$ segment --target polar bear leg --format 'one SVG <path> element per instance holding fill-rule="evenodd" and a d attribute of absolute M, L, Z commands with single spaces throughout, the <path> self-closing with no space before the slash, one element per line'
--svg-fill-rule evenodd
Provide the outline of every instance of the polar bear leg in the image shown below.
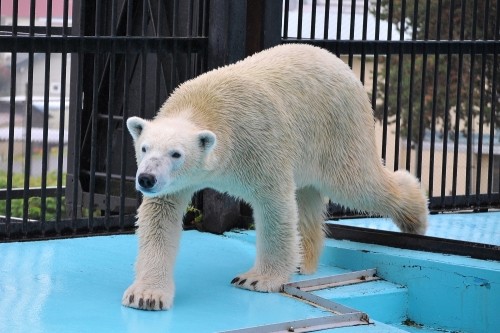
<path fill-rule="evenodd" d="M 358 173 L 355 178 L 356 181 L 351 181 L 352 177 L 343 176 L 336 178 L 342 180 L 341 184 L 336 183 L 332 183 L 330 189 L 325 189 L 325 193 L 329 192 L 333 201 L 350 208 L 391 218 L 401 231 L 408 233 L 419 234 L 425 234 L 427 226 L 427 217 L 428 213 L 426 196 L 417 179 L 406 171 L 400 171 L 392 172 L 384 167 L 377 165 L 374 161 L 371 165 L 367 159 L 364 164 L 372 168 L 367 168 L 362 172 Z"/>
<path fill-rule="evenodd" d="M 403 195 L 399 195 L 399 201 L 394 205 L 389 205 L 388 209 L 388 214 L 401 231 L 408 233 L 419 234 L 425 234 L 427 227 L 428 205 L 428 201 L 425 193 L 417 179 L 405 170 L 400 170 L 389 174 L 390 178 L 396 183 Z"/>
<path fill-rule="evenodd" d="M 256 231 L 256 259 L 253 268 L 249 271 L 233 279 L 231 283 L 238 287 L 263 292 L 276 292 L 281 290 L 283 284 L 287 282 L 300 263 L 300 244 L 297 226 L 298 218 L 294 189 L 286 189 L 282 186 L 276 186 L 273 194 L 266 196 L 267 200 L 262 196 L 256 201 L 252 202 Z"/>
<path fill-rule="evenodd" d="M 325 204 L 319 191 L 312 187 L 306 187 L 298 190 L 296 194 L 299 214 L 299 229 L 301 240 L 302 261 L 300 267 L 300 274 L 311 274 L 316 271 L 318 262 L 323 246 L 323 242 L 325 234 L 324 229 L 324 216 Z"/>
<path fill-rule="evenodd" d="M 170 308 L 173 302 L 175 288 L 173 277 L 174 264 L 177 253 L 182 227 L 182 217 L 189 202 L 192 192 L 179 195 L 155 198 L 145 198 L 138 210 L 137 233 L 139 240 L 139 251 L 136 263 L 136 280 L 125 292 L 122 299 L 122 304 L 129 307 L 147 310 L 166 310 Z"/>

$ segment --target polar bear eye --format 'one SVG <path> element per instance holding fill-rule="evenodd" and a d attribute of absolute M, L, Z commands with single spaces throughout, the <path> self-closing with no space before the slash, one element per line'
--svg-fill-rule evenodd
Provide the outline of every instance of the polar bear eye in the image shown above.
<path fill-rule="evenodd" d="M 145 153 L 147 149 L 146 148 L 144 145 L 142 148 L 142 152 L 144 152 Z"/>
<path fill-rule="evenodd" d="M 172 158 L 177 159 L 181 157 L 181 154 L 178 152 L 172 152 L 171 155 Z"/>

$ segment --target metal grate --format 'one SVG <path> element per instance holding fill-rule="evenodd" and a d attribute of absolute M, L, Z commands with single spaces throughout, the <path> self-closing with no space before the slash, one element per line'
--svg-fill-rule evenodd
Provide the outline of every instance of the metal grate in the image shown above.
<path fill-rule="evenodd" d="M 284 294 L 324 309 L 333 314 L 329 316 L 293 321 L 228 331 L 225 333 L 246 333 L 254 332 L 262 333 L 285 332 L 310 332 L 334 328 L 364 325 L 368 325 L 370 321 L 367 314 L 313 294 L 311 292 L 323 289 L 378 280 L 376 269 L 369 269 L 347 273 L 290 283 L 284 285 L 283 290 Z"/>

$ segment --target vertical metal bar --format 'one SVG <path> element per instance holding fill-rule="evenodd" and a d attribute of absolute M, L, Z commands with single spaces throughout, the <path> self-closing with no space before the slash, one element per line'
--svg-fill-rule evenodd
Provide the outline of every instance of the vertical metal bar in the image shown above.
<path fill-rule="evenodd" d="M 185 69 L 186 77 L 185 79 L 191 79 L 193 76 L 193 70 L 192 61 L 194 57 L 192 53 L 192 48 L 191 43 L 189 43 L 187 48 L 186 59 L 186 65 Z M 194 7 L 194 0 L 190 0 L 188 3 L 188 29 L 187 33 L 188 37 L 193 37 L 193 27 L 195 23 L 193 21 L 194 15 L 193 17 Z"/>
<path fill-rule="evenodd" d="M 407 135 L 406 158 L 406 168 L 409 172 L 411 169 L 411 151 L 412 147 L 413 123 L 413 104 L 414 82 L 415 70 L 416 54 L 414 45 L 412 45 L 411 59 L 410 70 L 410 85 L 409 98 Z M 415 41 L 417 40 L 418 25 L 418 1 L 415 1 L 414 4 L 413 19 L 412 36 L 412 40 Z"/>
<path fill-rule="evenodd" d="M 160 105 L 160 92 L 161 76 L 162 70 L 161 59 L 163 51 L 162 45 L 160 41 L 156 55 L 156 65 L 155 88 L 155 110 L 159 109 Z M 161 17 L 163 2 L 159 0 L 157 4 L 158 11 L 157 15 L 157 19 L 156 36 L 160 38 L 161 32 Z"/>
<path fill-rule="evenodd" d="M 89 232 L 93 232 L 94 224 L 95 191 L 96 181 L 97 147 L 98 120 L 99 98 L 99 86 L 101 70 L 100 69 L 100 58 L 101 54 L 100 49 L 100 44 L 102 12 L 102 4 L 101 0 L 96 0 L 95 15 L 94 33 L 97 38 L 96 49 L 94 54 L 92 95 L 91 124 L 91 145 L 89 179 L 90 177 L 89 188 L 88 219 L 88 226 Z"/>
<path fill-rule="evenodd" d="M 298 0 L 298 14 L 297 33 L 297 39 L 301 39 L 302 37 L 302 33 L 303 15 L 303 4 L 304 6 L 303 0 Z"/>
<path fill-rule="evenodd" d="M 311 39 L 315 39 L 315 35 L 316 19 L 317 0 L 312 0 L 311 7 L 312 5 L 311 12 L 311 24 L 310 29 L 311 27 L 310 33 L 310 37 Z"/>
<path fill-rule="evenodd" d="M 143 6 L 142 7 L 142 16 L 141 23 L 142 21 L 141 30 L 141 37 L 145 37 L 146 36 L 148 15 L 148 8 L 150 8 L 149 0 L 142 2 Z"/>
<path fill-rule="evenodd" d="M 376 107 L 377 94 L 378 72 L 378 60 L 379 52 L 377 47 L 375 43 L 374 53 L 373 68 L 373 76 L 372 93 L 371 100 L 372 108 L 375 109 Z M 380 18 L 381 0 L 377 0 L 376 5 L 376 10 L 375 17 L 376 15 L 375 32 L 375 40 L 378 41 L 380 36 Z"/>
<path fill-rule="evenodd" d="M 155 107 L 154 105 L 155 110 L 158 110 L 160 106 L 160 89 L 161 79 L 162 67 L 160 58 L 162 55 L 163 49 L 162 51 L 161 41 L 158 46 L 157 52 L 156 55 L 156 65 L 155 86 Z"/>
<path fill-rule="evenodd" d="M 11 193 L 13 185 L 12 183 L 13 177 L 14 138 L 16 106 L 17 64 L 17 38 L 14 41 L 13 49 L 11 56 L 10 100 L 9 127 L 8 153 L 7 160 L 7 183 L 6 206 L 6 234 L 7 238 L 10 238 L 10 228 L 12 209 L 12 202 Z M 13 0 L 12 27 L 12 35 L 17 36 L 18 24 L 18 0 Z"/>
<path fill-rule="evenodd" d="M 342 18 L 343 4 L 343 0 L 338 0 L 337 3 L 338 3 L 337 12 L 337 19 L 336 38 L 337 40 L 341 40 L 342 38 L 341 34 L 342 26 Z"/>
<path fill-rule="evenodd" d="M 493 59 L 492 78 L 493 76 L 492 85 L 491 104 L 492 104 L 490 112 L 490 129 L 489 152 L 488 175 L 488 188 L 487 192 L 488 196 L 488 201 L 490 204 L 492 200 L 493 184 L 493 178 L 494 156 L 494 147 L 495 127 L 494 125 L 496 117 L 496 107 L 498 102 L 497 99 L 496 92 L 498 81 L 497 83 L 498 57 L 498 52 L 493 53 Z M 500 6 L 497 2 L 496 7 L 495 33 L 494 40 L 497 41 L 500 39 Z M 497 189 L 500 194 L 500 180 Z M 496 169 L 499 169 L 499 175 L 500 173 L 500 162 Z"/>
<path fill-rule="evenodd" d="M 459 44 L 459 58 L 458 69 L 457 90 L 456 105 L 454 134 L 454 145 L 453 168 L 452 198 L 453 207 L 456 205 L 457 185 L 458 159 L 459 140 L 461 111 L 461 92 L 462 84 L 463 62 L 463 49 Z M 466 5 L 466 0 L 461 0 L 461 13 L 460 36 L 460 40 L 465 40 L 465 27 Z"/>
<path fill-rule="evenodd" d="M 13 36 L 17 36 L 18 32 L 18 25 L 19 7 L 19 0 L 13 0 L 13 6 L 12 21 L 13 19 L 12 26 L 12 34 Z"/>
<path fill-rule="evenodd" d="M 476 54 L 476 49 L 474 43 L 471 47 L 470 60 L 469 87 L 468 105 L 467 128 L 467 142 L 466 165 L 466 181 L 465 186 L 466 204 L 468 205 L 470 201 L 472 182 L 472 156 L 473 152 L 472 148 L 473 142 L 473 120 L 474 116 L 473 114 L 474 102 L 473 104 L 474 96 L 475 70 Z M 471 39 L 476 41 L 477 9 L 477 0 L 473 0 L 472 27 L 472 34 Z"/>
<path fill-rule="evenodd" d="M 398 76 L 396 108 L 396 118 L 395 141 L 395 148 L 394 167 L 394 171 L 399 169 L 400 140 L 401 118 L 402 98 L 401 100 L 402 92 L 403 70 L 403 64 L 404 56 L 402 48 L 400 48 L 398 58 Z M 401 17 L 400 24 L 401 24 L 399 40 L 402 41 L 404 40 L 406 15 L 406 0 L 402 0 L 401 7 Z"/>
<path fill-rule="evenodd" d="M 389 100 L 389 93 L 391 69 L 391 58 L 390 43 L 389 45 L 389 50 L 386 55 L 385 73 L 384 94 L 383 124 L 382 143 L 382 159 L 386 164 L 387 150 L 388 116 Z M 392 40 L 392 26 L 393 10 L 393 6 L 392 2 L 389 2 L 388 19 L 387 40 L 390 41 Z"/>
<path fill-rule="evenodd" d="M 192 51 L 191 42 L 188 46 L 186 56 L 186 67 L 185 71 L 186 75 L 185 80 L 193 78 L 197 69 L 195 67 L 196 65 L 198 55 L 193 55 Z M 187 18 L 188 16 L 188 26 L 187 33 L 188 37 L 193 37 L 193 26 L 200 23 L 194 21 L 194 14 L 193 16 L 194 8 L 194 0 L 190 0 L 188 4 L 188 10 L 187 8 L 188 13 Z M 195 62 L 195 66 L 193 66 L 192 62 L 193 58 Z M 199 6 L 195 7 L 200 10 Z M 195 201 L 194 197 L 192 200 Z M 282 34 L 279 36 L 283 36 Z"/>
<path fill-rule="evenodd" d="M 287 39 L 288 37 L 288 33 L 289 15 L 289 1 L 291 0 L 285 0 L 284 2 L 283 25 L 283 29 L 282 36 L 283 34 L 283 39 Z"/>
<path fill-rule="evenodd" d="M 423 143 L 425 135 L 425 131 L 424 116 L 426 110 L 425 105 L 426 84 L 427 70 L 427 64 L 428 56 L 426 44 L 422 47 L 424 48 L 422 58 L 422 71 L 420 93 L 420 102 L 419 125 L 417 157 L 417 167 L 416 174 L 417 178 L 421 179 L 422 177 Z M 430 0 L 427 0 L 426 3 L 425 19 L 424 30 L 424 40 L 427 41 L 429 34 L 429 27 L 430 5 Z"/>
<path fill-rule="evenodd" d="M 480 93 L 479 120 L 478 143 L 478 147 L 476 169 L 476 203 L 479 207 L 479 197 L 481 193 L 482 155 L 483 156 L 482 150 L 483 142 L 484 111 L 485 89 L 486 61 L 486 51 L 483 49 L 481 56 L 481 68 L 480 89 Z M 488 40 L 488 22 L 489 4 L 489 0 L 486 0 L 484 4 L 483 13 L 484 13 L 483 20 L 483 40 Z M 494 127 L 494 123 L 490 125 Z M 493 157 L 490 155 L 489 159 Z"/>
<path fill-rule="evenodd" d="M 436 50 L 434 58 L 434 69 L 433 92 L 433 98 L 431 120 L 431 141 L 430 150 L 429 173 L 429 197 L 433 197 L 434 181 L 435 147 L 436 125 L 437 103 L 437 98 L 439 81 L 438 79 L 439 77 L 440 53 Z M 441 31 L 442 11 L 442 0 L 438 0 L 438 4 L 437 23 L 436 40 L 441 40 Z M 443 158 L 447 158 L 444 155 Z"/>
<path fill-rule="evenodd" d="M 123 231 L 125 224 L 124 218 L 125 212 L 125 197 L 127 165 L 127 153 L 128 139 L 126 123 L 129 113 L 129 101 L 130 79 L 131 75 L 130 70 L 130 59 L 129 44 L 127 43 L 126 51 L 124 57 L 124 82 L 123 107 L 122 120 L 121 129 L 122 127 L 121 136 L 120 165 L 120 197 L 119 220 L 119 229 Z M 132 22 L 133 0 L 127 0 L 126 36 L 131 38 L 132 32 Z"/>
<path fill-rule="evenodd" d="M 203 9 L 204 11 L 202 1 L 198 0 L 192 0 L 191 11 L 192 11 L 191 16 L 192 28 L 190 31 L 190 36 L 197 37 L 201 37 L 200 31 L 200 27 L 203 23 Z M 190 59 L 192 65 L 190 78 L 194 77 L 195 73 L 197 73 L 201 65 L 203 59 L 202 52 L 198 51 L 194 53 L 190 52 L 192 55 Z"/>
<path fill-rule="evenodd" d="M 69 11 L 70 9 L 69 4 L 69 0 L 63 0 L 63 28 L 62 35 L 63 37 L 67 37 L 69 28 Z M 64 52 L 68 52 L 66 50 L 68 49 L 64 48 Z M 72 6 L 71 11 L 75 10 L 74 9 Z"/>
<path fill-rule="evenodd" d="M 368 7 L 368 1 L 364 1 L 363 14 L 362 36 L 362 40 L 365 41 L 367 40 L 367 29 Z M 366 62 L 366 58 L 365 43 L 363 43 L 362 47 L 361 62 L 360 75 L 360 79 L 363 84 L 365 83 Z"/>
<path fill-rule="evenodd" d="M 160 30 L 161 22 L 160 24 L 161 18 L 161 10 L 163 2 L 164 1 L 159 0 L 155 0 L 157 1 L 156 7 L 158 10 L 158 12 L 156 14 L 156 23 L 155 21 L 153 17 L 153 16 L 155 13 L 150 9 L 151 10 L 149 15 L 151 15 L 151 21 L 155 30 L 155 33 L 156 37 L 160 36 Z M 148 0 L 151 1 L 155 1 L 153 0 Z"/>
<path fill-rule="evenodd" d="M 354 40 L 355 25 L 356 9 L 356 1 L 351 1 L 350 23 L 350 28 L 349 39 L 350 41 Z M 352 68 L 353 64 L 353 53 L 351 43 L 349 45 L 348 66 Z"/>
<path fill-rule="evenodd" d="M 202 31 L 201 36 L 208 36 L 208 26 L 209 22 L 208 17 L 209 10 L 208 5 L 208 0 L 202 0 L 203 4 L 202 3 L 203 7 L 202 10 L 200 12 L 202 19 L 202 26 L 203 30 Z M 206 57 L 203 57 L 203 60 L 204 58 L 206 63 Z M 206 52 L 205 48 L 204 51 L 205 52 Z"/>
<path fill-rule="evenodd" d="M 450 100 L 450 79 L 452 59 L 452 55 L 450 46 L 448 47 L 447 58 L 446 80 L 445 93 L 445 97 L 443 138 L 443 157 L 441 171 L 441 176 L 440 209 L 444 208 L 445 199 L 446 195 L 447 173 L 448 146 L 449 126 Z M 448 39 L 449 41 L 453 40 L 454 14 L 455 0 L 451 0 L 450 5 L 449 13 L 448 32 Z"/>
<path fill-rule="evenodd" d="M 73 151 L 73 169 L 72 190 L 71 225 L 73 234 L 76 234 L 77 228 L 77 219 L 79 215 L 78 209 L 80 201 L 79 196 L 79 183 L 80 167 L 81 145 L 81 124 L 83 100 L 83 63 L 84 59 L 83 48 L 83 44 L 81 41 L 79 48 L 80 52 L 76 53 L 78 65 L 76 79 L 77 79 L 76 88 L 75 127 Z M 80 36 L 84 36 L 84 30 L 86 18 L 85 11 L 85 1 L 80 1 L 80 6 L 79 10 L 80 18 Z"/>
<path fill-rule="evenodd" d="M 167 92 L 173 91 L 173 90 L 178 84 L 180 79 L 179 70 L 177 67 L 178 59 L 178 47 L 177 40 L 174 39 L 173 43 L 172 54 L 172 59 L 170 71 L 170 87 L 168 87 Z M 172 21 L 172 27 L 171 31 L 172 33 L 172 37 L 177 37 L 177 29 L 179 22 L 178 23 L 179 0 L 173 0 Z"/>
<path fill-rule="evenodd" d="M 29 190 L 30 186 L 31 164 L 32 145 L 31 144 L 33 104 L 33 92 L 34 58 L 33 44 L 31 44 L 31 49 L 28 55 L 28 80 L 26 92 L 26 107 L 25 140 L 25 158 L 24 183 L 23 206 L 23 219 L 22 232 L 24 237 L 26 237 L 28 232 L 27 227 L 29 212 Z M 30 5 L 30 15 L 29 36 L 34 38 L 35 16 L 35 0 L 31 0 Z"/>
<path fill-rule="evenodd" d="M 144 43 L 141 52 L 141 60 L 140 83 L 141 90 L 140 95 L 140 101 L 139 116 L 144 119 L 145 115 L 146 88 L 147 55 L 147 51 Z M 145 37 L 147 33 L 148 8 L 148 5 L 150 9 L 149 1 L 143 1 L 142 12 L 142 19 L 141 36 Z M 136 197 L 137 207 L 141 202 L 141 195 L 136 191 Z M 209 30 L 205 30 L 205 34 L 207 34 Z"/>
<path fill-rule="evenodd" d="M 111 191 L 111 173 L 113 156 L 112 147 L 114 133 L 113 128 L 114 116 L 116 112 L 114 95 L 116 72 L 116 45 L 114 37 L 116 37 L 117 21 L 116 4 L 116 0 L 111 0 L 111 9 L 110 32 L 112 39 L 111 51 L 109 55 L 109 80 L 107 114 L 106 152 L 106 170 L 105 193 L 106 202 L 105 207 L 105 215 L 104 226 L 106 230 L 109 230 L 109 224 L 111 212 L 110 213 Z"/>
<path fill-rule="evenodd" d="M 337 15 L 337 20 L 336 37 L 337 41 L 342 40 L 342 34 L 341 36 L 342 28 L 342 18 L 343 4 L 343 0 L 338 0 Z M 338 48 L 337 47 L 336 54 L 338 56 L 340 56 L 340 52 Z"/>
<path fill-rule="evenodd" d="M 325 2 L 325 6 L 324 29 L 323 35 L 324 35 L 323 39 L 328 39 L 329 33 L 329 25 L 330 7 L 330 0 L 326 0 Z M 288 3 L 288 0 L 287 1 Z"/>
<path fill-rule="evenodd" d="M 481 56 L 481 69 L 480 88 L 479 111 L 479 123 L 478 134 L 477 147 L 476 174 L 476 188 L 475 192 L 476 202 L 479 206 L 479 197 L 481 193 L 481 186 L 482 160 L 483 154 L 482 150 L 483 142 L 484 111 L 485 87 L 485 83 L 486 57 L 486 53 L 483 49 Z"/>
<path fill-rule="evenodd" d="M 59 236 L 60 232 L 59 223 L 61 219 L 62 202 L 63 164 L 65 132 L 66 95 L 66 82 L 67 60 L 67 34 L 68 22 L 69 0 L 64 0 L 63 7 L 63 27 L 62 34 L 64 46 L 61 58 L 61 76 L 60 80 L 61 84 L 60 105 L 59 112 L 59 133 L 58 142 L 57 179 L 56 212 L 56 216 L 55 231 Z"/>
<path fill-rule="evenodd" d="M 171 27 L 172 37 L 176 37 L 177 36 L 178 24 L 179 18 L 178 20 L 179 12 L 179 0 L 172 0 L 172 18 L 171 22 L 172 26 Z"/>
<path fill-rule="evenodd" d="M 49 90 L 50 81 L 51 59 L 51 50 L 50 46 L 51 44 L 49 37 L 46 45 L 49 47 L 45 53 L 45 66 L 44 89 L 43 123 L 42 157 L 42 167 L 41 190 L 41 231 L 42 235 L 45 235 L 46 216 L 47 204 L 47 196 L 46 191 L 47 183 L 48 161 L 48 130 L 49 108 L 49 97 L 50 99 Z M 52 0 L 47 0 L 47 8 L 46 38 L 51 36 L 52 20 Z"/>
<path fill-rule="evenodd" d="M 205 22 L 205 32 L 206 32 L 204 36 L 207 36 L 208 32 L 208 24 L 209 20 L 208 19 L 209 15 L 209 11 L 208 4 L 207 5 L 208 0 L 203 0 L 204 4 L 202 13 L 203 17 L 203 22 Z M 201 55 L 202 59 L 200 69 L 199 73 L 200 72 L 201 73 L 207 70 L 208 66 L 208 52 L 207 48 L 203 48 L 202 54 Z"/>

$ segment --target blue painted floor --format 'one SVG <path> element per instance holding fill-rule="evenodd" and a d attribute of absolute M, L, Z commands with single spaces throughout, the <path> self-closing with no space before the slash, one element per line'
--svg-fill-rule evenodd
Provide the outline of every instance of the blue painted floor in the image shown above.
<path fill-rule="evenodd" d="M 325 312 L 307 304 L 279 294 L 268 294 L 252 292 L 232 287 L 229 283 L 236 274 L 246 271 L 253 263 L 255 248 L 253 244 L 243 241 L 189 230 L 183 234 L 176 272 L 176 284 L 177 292 L 173 309 L 167 312 L 149 312 L 127 308 L 120 305 L 122 293 L 133 280 L 133 265 L 137 251 L 137 238 L 132 235 L 97 237 L 47 241 L 0 244 L 0 332 L 27 332 L 31 333 L 80 332 L 215 332 L 286 321 L 325 316 Z M 344 271 L 337 268 L 322 266 L 316 276 L 336 274 Z"/>
<path fill-rule="evenodd" d="M 232 287 L 229 283 L 233 277 L 251 267 L 255 254 L 254 236 L 252 232 L 239 234 L 231 233 L 226 236 L 219 236 L 187 230 L 183 235 L 175 273 L 177 291 L 173 309 L 165 312 L 151 312 L 135 310 L 120 305 L 122 294 L 133 280 L 133 265 L 137 252 L 137 238 L 133 235 L 109 236 L 60 240 L 0 244 L 0 333 L 28 332 L 32 333 L 79 332 L 216 332 L 287 321 L 325 316 L 330 313 L 281 294 L 269 294 L 252 292 Z M 318 273 L 308 278 L 337 274 L 347 271 L 332 264 L 331 260 L 339 250 L 332 247 L 331 251 L 326 251 Z M 377 322 L 368 326 L 330 330 L 336 332 L 405 332 L 400 328 L 395 328 Z M 343 251 L 363 255 L 371 253 L 354 247 L 356 243 L 328 240 L 327 245 L 349 244 Z M 382 247 L 362 244 L 357 246 L 364 249 L 374 249 L 373 254 Z M 495 281 L 489 285 L 492 292 L 497 292 L 500 281 Z M 500 264 L 491 263 L 492 267 L 500 273 Z M 482 265 L 481 261 L 473 261 L 474 265 Z M 305 278 L 296 276 L 294 280 Z M 384 284 L 379 282 L 378 288 Z"/>

